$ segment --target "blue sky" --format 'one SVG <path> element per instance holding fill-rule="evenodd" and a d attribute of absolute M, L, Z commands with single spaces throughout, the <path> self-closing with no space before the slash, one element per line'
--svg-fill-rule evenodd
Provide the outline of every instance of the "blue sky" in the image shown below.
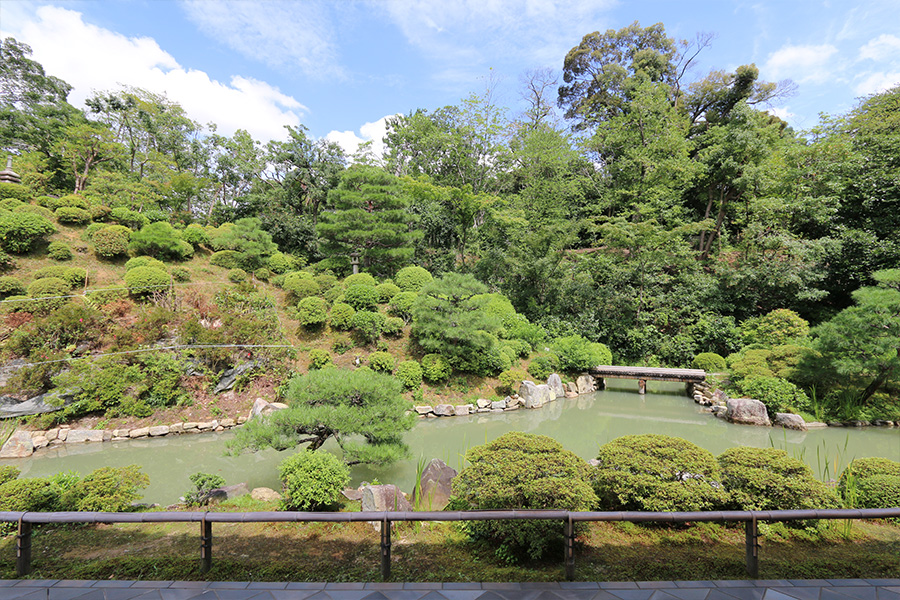
<path fill-rule="evenodd" d="M 2 0 L 0 4 L 0 35 L 28 43 L 47 70 L 75 86 L 69 101 L 80 107 L 93 90 L 109 91 L 123 84 L 165 93 L 201 123 L 215 122 L 224 135 L 242 127 L 262 141 L 284 137 L 283 126 L 304 124 L 315 137 L 329 136 L 352 150 L 359 141 L 381 138 L 384 117 L 421 108 L 430 110 L 456 103 L 473 92 L 482 93 L 490 81 L 495 81 L 495 98 L 514 114 L 521 109 L 520 78 L 528 69 L 551 68 L 559 72 L 565 55 L 587 33 L 621 28 L 637 20 L 644 26 L 661 21 L 673 38 L 692 38 L 700 31 L 717 35 L 711 47 L 701 54 L 693 76 L 699 78 L 712 69 L 732 70 L 741 64 L 756 63 L 764 80 L 794 80 L 798 91 L 768 108 L 801 130 L 816 125 L 819 112 L 842 113 L 852 108 L 859 97 L 900 84 L 900 1 L 722 0 L 715 1 L 611 0 L 78 0 L 54 1 Z"/>

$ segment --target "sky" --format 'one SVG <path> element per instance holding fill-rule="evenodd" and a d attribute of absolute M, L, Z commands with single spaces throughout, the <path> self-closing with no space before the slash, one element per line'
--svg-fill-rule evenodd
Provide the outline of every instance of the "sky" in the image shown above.
<path fill-rule="evenodd" d="M 565 54 L 591 32 L 622 28 L 636 21 L 645 26 L 660 22 L 675 39 L 694 39 L 698 33 L 714 34 L 712 45 L 701 53 L 690 76 L 699 79 L 713 69 L 733 70 L 741 64 L 756 63 L 763 81 L 793 80 L 797 91 L 766 108 L 801 131 L 816 126 L 820 113 L 843 114 L 855 106 L 860 98 L 900 84 L 900 0 L 711 0 L 143 0 L 0 0 L 0 34 L 28 44 L 46 71 L 74 85 L 68 101 L 80 109 L 91 94 L 132 86 L 164 94 L 202 124 L 213 122 L 224 136 L 244 128 L 260 141 L 286 138 L 285 125 L 307 127 L 313 137 L 333 139 L 352 152 L 361 141 L 372 140 L 378 150 L 386 118 L 418 109 L 435 110 L 492 87 L 495 101 L 509 108 L 510 117 L 523 110 L 521 77 L 530 70 L 550 68 L 560 77 Z"/>

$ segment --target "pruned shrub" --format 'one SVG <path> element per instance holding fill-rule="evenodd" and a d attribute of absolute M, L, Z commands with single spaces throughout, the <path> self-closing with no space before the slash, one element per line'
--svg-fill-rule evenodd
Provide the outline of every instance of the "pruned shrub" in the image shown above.
<path fill-rule="evenodd" d="M 0 276 L 0 299 L 4 299 L 10 296 L 19 295 L 23 295 L 26 293 L 26 289 L 23 283 L 18 278 L 10 276 Z"/>
<path fill-rule="evenodd" d="M 328 318 L 327 311 L 327 303 L 321 298 L 315 296 L 311 296 L 302 299 L 298 304 L 297 309 L 297 317 L 301 325 L 305 330 L 310 331 L 317 330 L 323 327 Z"/>
<path fill-rule="evenodd" d="M 403 332 L 404 321 L 398 317 L 387 317 L 382 328 L 382 334 L 386 336 L 399 337 Z"/>
<path fill-rule="evenodd" d="M 366 343 L 372 343 L 380 337 L 384 323 L 386 319 L 383 314 L 367 310 L 358 310 L 353 316 L 351 320 L 351 326 Z"/>
<path fill-rule="evenodd" d="M 503 435 L 487 444 L 470 449 L 466 454 L 467 466 L 452 481 L 453 497 L 450 504 L 456 509 L 469 510 L 473 509 L 490 510 L 505 509 L 522 510 L 549 509 L 579 511 L 589 510 L 597 501 L 587 481 L 588 465 L 574 453 L 566 450 L 556 441 L 546 436 L 512 432 Z M 550 550 L 561 546 L 565 529 L 561 522 L 516 520 L 512 521 L 466 521 L 465 530 L 472 538 L 490 542 L 499 558 L 511 562 L 524 558 L 539 559 Z"/>
<path fill-rule="evenodd" d="M 60 488 L 56 483 L 48 479 L 40 478 L 25 478 L 23 479 L 14 479 L 0 485 L 0 510 L 5 511 L 51 512 L 60 509 Z"/>
<path fill-rule="evenodd" d="M 0 272 L 5 271 L 11 270 L 15 268 L 15 261 L 4 251 L 0 250 Z"/>
<path fill-rule="evenodd" d="M 54 213 L 58 222 L 62 224 L 83 225 L 91 222 L 91 216 L 89 211 L 81 208 L 66 206 L 55 209 Z"/>
<path fill-rule="evenodd" d="M 521 339 L 510 339 L 501 341 L 501 349 L 509 354 L 511 359 L 514 360 L 518 358 L 526 358 L 531 354 L 532 348 L 530 344 L 526 341 Z"/>
<path fill-rule="evenodd" d="M 527 318 L 523 315 L 516 314 L 516 315 L 504 321 L 504 327 L 507 337 L 511 339 L 518 339 L 526 342 L 533 348 L 538 348 L 545 342 L 548 336 L 546 329 L 539 324 L 529 322 Z"/>
<path fill-rule="evenodd" d="M 28 286 L 27 291 L 28 296 L 33 299 L 28 305 L 28 310 L 32 312 L 41 313 L 46 313 L 57 309 L 66 304 L 69 300 L 68 296 L 70 292 L 71 288 L 69 284 L 66 280 L 55 277 L 49 277 L 34 281 Z"/>
<path fill-rule="evenodd" d="M 189 282 L 191 279 L 190 273 L 188 269 L 184 267 L 176 266 L 171 269 L 171 275 L 174 281 L 181 283 Z"/>
<path fill-rule="evenodd" d="M 70 267 L 65 270 L 62 278 L 69 283 L 72 287 L 81 286 L 85 284 L 87 276 L 87 272 L 84 268 L 78 267 Z"/>
<path fill-rule="evenodd" d="M 282 508 L 286 510 L 307 511 L 326 509 L 336 505 L 340 494 L 350 481 L 349 468 L 335 456 L 326 452 L 303 450 L 281 462 L 278 468 L 283 487 Z"/>
<path fill-rule="evenodd" d="M 600 447 L 597 464 L 591 477 L 601 510 L 626 510 L 660 512 L 717 510 L 725 505 L 730 498 L 721 482 L 722 475 L 715 457 L 708 451 L 684 439 L 654 434 L 621 436 Z"/>
<path fill-rule="evenodd" d="M 130 294 L 134 296 L 146 296 L 158 291 L 164 290 L 170 283 L 170 277 L 166 272 L 157 268 L 150 266 L 139 266 L 126 272 L 124 279 Z"/>
<path fill-rule="evenodd" d="M 333 361 L 330 353 L 324 350 L 318 349 L 312 349 L 309 354 L 309 369 L 311 370 L 320 369 L 333 366 Z"/>
<path fill-rule="evenodd" d="M 5 210 L 11 211 L 25 203 L 23 201 L 16 198 L 5 198 L 2 200 L 0 200 L 0 209 Z"/>
<path fill-rule="evenodd" d="M 209 246 L 210 242 L 209 236 L 205 229 L 200 224 L 190 224 L 181 231 L 181 239 L 189 243 L 193 246 Z"/>
<path fill-rule="evenodd" d="M 213 253 L 210 258 L 210 264 L 228 269 L 240 268 L 241 260 L 240 253 L 232 250 L 222 250 Z"/>
<path fill-rule="evenodd" d="M 290 301 L 295 302 L 311 296 L 317 296 L 321 291 L 317 282 L 313 280 L 312 275 L 306 272 L 292 272 L 286 276 L 282 287 L 288 292 Z"/>
<path fill-rule="evenodd" d="M 319 285 L 322 290 L 325 291 L 332 289 L 335 286 L 337 279 L 331 272 L 327 272 L 325 273 L 321 273 L 315 276 L 314 279 Z"/>
<path fill-rule="evenodd" d="M 392 298 L 401 291 L 399 287 L 392 283 L 383 283 L 375 286 L 378 302 L 381 304 L 387 303 Z"/>
<path fill-rule="evenodd" d="M 0 181 L 0 198 L 14 198 L 26 203 L 31 199 L 31 195 L 29 189 L 22 185 L 4 181 Z"/>
<path fill-rule="evenodd" d="M 88 202 L 84 197 L 76 194 L 68 194 L 58 198 L 46 197 L 43 198 L 49 198 L 52 202 L 49 204 L 40 203 L 52 209 L 57 209 L 61 207 L 72 207 L 80 209 L 86 209 L 89 207 Z"/>
<path fill-rule="evenodd" d="M 377 351 L 369 355 L 368 359 L 369 365 L 374 371 L 392 374 L 395 366 L 395 359 L 389 352 Z"/>
<path fill-rule="evenodd" d="M 746 344 L 761 344 L 767 346 L 783 345 L 793 340 L 802 339 L 809 335 L 809 323 L 795 312 L 788 309 L 776 309 L 763 316 L 750 318 L 741 323 L 740 327 Z"/>
<path fill-rule="evenodd" d="M 0 242 L 4 250 L 18 254 L 27 253 L 48 236 L 56 232 L 56 229 L 49 219 L 29 212 L 16 212 L 0 216 Z"/>
<path fill-rule="evenodd" d="M 112 208 L 104 205 L 95 205 L 88 209 L 92 220 L 96 222 L 107 222 L 110 218 Z"/>
<path fill-rule="evenodd" d="M 186 260 L 193 256 L 194 250 L 190 244 L 181 239 L 180 233 L 169 223 L 165 221 L 159 221 L 150 223 L 132 234 L 128 251 L 135 255 L 145 255 L 176 260 Z"/>
<path fill-rule="evenodd" d="M 357 311 L 364 310 L 376 310 L 378 302 L 378 296 L 374 286 L 363 284 L 352 284 L 345 289 L 344 296 L 344 302 L 354 307 Z"/>
<path fill-rule="evenodd" d="M 712 373 L 724 372 L 727 368 L 726 362 L 724 358 L 718 354 L 710 352 L 696 354 L 691 364 L 694 368 L 703 370 Z"/>
<path fill-rule="evenodd" d="M 94 471 L 73 485 L 69 490 L 65 491 L 62 498 L 63 504 L 72 510 L 81 511 L 108 512 L 121 512 L 131 508 L 131 503 L 141 498 L 139 491 L 149 486 L 149 478 L 136 464 L 124 467 L 102 467 Z"/>
<path fill-rule="evenodd" d="M 417 266 L 410 266 L 399 270 L 394 280 L 395 284 L 404 292 L 417 292 L 425 285 L 433 280 L 433 276 L 424 268 Z"/>
<path fill-rule="evenodd" d="M 839 479 L 837 488 L 848 507 L 856 508 L 887 508 L 900 506 L 900 462 L 878 457 L 856 458 L 844 469 Z"/>
<path fill-rule="evenodd" d="M 26 203 L 16 207 L 13 211 L 13 213 L 20 214 L 34 214 L 42 217 L 50 221 L 55 217 L 53 211 L 38 205 Z"/>
<path fill-rule="evenodd" d="M 247 272 L 239 268 L 229 269 L 227 276 L 229 280 L 233 283 L 240 283 L 246 281 L 248 276 Z"/>
<path fill-rule="evenodd" d="M 254 271 L 254 277 L 262 281 L 268 281 L 273 275 L 272 271 L 266 267 L 262 267 Z"/>
<path fill-rule="evenodd" d="M 32 274 L 34 280 L 45 279 L 45 278 L 54 277 L 64 279 L 68 267 L 61 265 L 51 265 L 35 270 Z"/>
<path fill-rule="evenodd" d="M 599 365 L 608 365 L 613 361 L 609 348 L 603 344 L 589 341 L 577 334 L 555 339 L 550 348 L 558 357 L 559 369 L 565 372 L 580 372 Z"/>
<path fill-rule="evenodd" d="M 127 254 L 130 236 L 132 232 L 129 228 L 122 225 L 110 225 L 102 227 L 92 234 L 91 239 L 95 252 L 99 257 L 108 259 Z"/>
<path fill-rule="evenodd" d="M 273 272 L 277 274 L 283 274 L 291 271 L 294 267 L 291 257 L 281 252 L 277 252 L 268 257 L 266 263 L 267 267 Z"/>
<path fill-rule="evenodd" d="M 1 485 L 9 481 L 15 480 L 20 475 L 21 471 L 17 468 L 11 465 L 0 465 L 0 485 Z"/>
<path fill-rule="evenodd" d="M 415 292 L 400 292 L 392 297 L 389 301 L 388 308 L 388 313 L 392 315 L 403 319 L 405 323 L 409 323 L 412 317 L 412 307 L 419 294 Z"/>
<path fill-rule="evenodd" d="M 805 392 L 789 381 L 773 377 L 761 376 L 759 377 L 749 377 L 741 380 L 739 387 L 742 393 L 748 397 L 756 399 L 762 402 L 770 413 L 785 412 L 792 410 L 800 410 L 807 411 L 812 408 L 808 397 Z"/>
<path fill-rule="evenodd" d="M 333 330 L 346 331 L 352 328 L 352 321 L 356 311 L 353 307 L 346 303 L 338 302 L 332 306 L 329 317 L 330 326 Z"/>
<path fill-rule="evenodd" d="M 73 254 L 70 248 L 63 242 L 55 241 L 48 244 L 47 253 L 51 259 L 59 261 L 67 261 L 73 259 Z"/>
<path fill-rule="evenodd" d="M 189 506 L 195 506 L 205 504 L 211 491 L 225 485 L 226 481 L 224 478 L 218 475 L 199 472 L 190 476 L 189 478 L 194 488 L 184 495 L 185 504 Z"/>
<path fill-rule="evenodd" d="M 730 495 L 729 506 L 737 510 L 779 510 L 840 508 L 841 504 L 835 494 L 815 478 L 810 468 L 800 460 L 788 456 L 785 451 L 774 448 L 737 447 L 728 449 L 719 456 L 718 461 L 722 471 L 722 482 Z"/>
<path fill-rule="evenodd" d="M 396 370 L 396 377 L 403 383 L 404 389 L 409 390 L 420 387 L 423 379 L 423 371 L 421 366 L 416 360 L 406 360 L 399 363 Z"/>
<path fill-rule="evenodd" d="M 527 375 L 525 372 L 520 369 L 509 369 L 500 373 L 498 377 L 500 391 L 504 393 L 511 393 L 517 391 L 522 381 L 526 379 Z"/>
<path fill-rule="evenodd" d="M 109 216 L 109 220 L 133 230 L 139 230 L 148 224 L 148 220 L 140 213 L 124 207 L 118 207 L 111 210 Z"/>
<path fill-rule="evenodd" d="M 124 267 L 126 271 L 139 267 L 150 267 L 165 271 L 167 267 L 166 264 L 159 260 L 148 256 L 138 256 L 128 260 L 125 264 Z"/>
<path fill-rule="evenodd" d="M 548 354 L 544 353 L 534 357 L 528 367 L 528 373 L 534 377 L 538 381 L 543 381 L 547 379 L 549 375 L 559 370 L 558 357 L 554 354 Z"/>
<path fill-rule="evenodd" d="M 377 284 L 375 279 L 370 273 L 358 273 L 347 276 L 343 281 L 344 287 L 349 287 L 353 285 L 363 285 L 374 288 Z"/>
<path fill-rule="evenodd" d="M 439 354 L 432 353 L 424 355 L 421 361 L 423 373 L 423 378 L 430 383 L 440 383 L 446 381 L 452 373 L 452 368 L 448 360 Z"/>

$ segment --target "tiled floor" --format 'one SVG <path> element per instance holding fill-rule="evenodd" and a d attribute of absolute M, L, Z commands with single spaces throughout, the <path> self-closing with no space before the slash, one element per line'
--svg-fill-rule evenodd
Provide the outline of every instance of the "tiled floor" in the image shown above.
<path fill-rule="evenodd" d="M 710 581 L 514 583 L 299 583 L 231 582 L 107 581 L 0 580 L 0 600 L 304 600 L 900 600 L 900 579 L 880 580 L 756 580 Z"/>

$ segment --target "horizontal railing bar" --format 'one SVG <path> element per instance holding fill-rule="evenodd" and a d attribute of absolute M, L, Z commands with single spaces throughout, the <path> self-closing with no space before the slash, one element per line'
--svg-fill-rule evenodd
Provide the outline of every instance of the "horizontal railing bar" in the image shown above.
<path fill-rule="evenodd" d="M 526 519 L 621 522 L 717 522 L 782 521 L 820 519 L 875 519 L 900 517 L 900 507 L 893 508 L 748 511 L 647 512 L 633 511 L 606 511 L 602 512 L 546 510 L 503 510 L 435 511 L 311 512 L 287 511 L 243 512 L 158 512 L 136 513 L 80 512 L 30 512 L 10 511 L 0 512 L 0 522 L 23 522 L 39 524 L 90 523 L 152 523 L 209 521 L 223 523 L 298 522 L 366 522 L 387 520 L 393 522 L 442 521 L 522 520 Z"/>

